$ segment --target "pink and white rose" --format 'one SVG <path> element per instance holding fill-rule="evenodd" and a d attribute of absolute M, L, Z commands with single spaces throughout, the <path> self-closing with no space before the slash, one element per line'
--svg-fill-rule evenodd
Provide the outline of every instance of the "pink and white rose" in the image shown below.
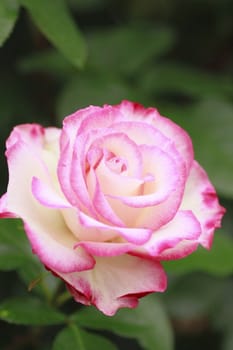
<path fill-rule="evenodd" d="M 80 110 L 65 118 L 62 129 L 52 128 L 44 128 L 37 124 L 23 124 L 15 127 L 6 143 L 9 172 L 9 181 L 7 193 L 2 196 L 0 205 L 1 217 L 18 217 L 22 219 L 33 251 L 47 268 L 64 280 L 76 300 L 86 305 L 93 304 L 106 315 L 112 315 L 121 307 L 136 307 L 140 297 L 153 292 L 163 292 L 166 288 L 166 275 L 160 261 L 182 258 L 195 251 L 199 244 L 208 249 L 211 245 L 215 228 L 219 227 L 224 210 L 219 204 L 216 193 L 205 172 L 194 159 L 192 143 L 187 133 L 172 121 L 161 116 L 155 108 L 145 108 L 138 104 L 125 101 L 116 106 L 90 107 Z"/>

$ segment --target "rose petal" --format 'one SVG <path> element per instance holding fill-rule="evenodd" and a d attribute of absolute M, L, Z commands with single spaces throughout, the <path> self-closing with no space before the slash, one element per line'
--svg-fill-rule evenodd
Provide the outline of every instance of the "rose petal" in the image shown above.
<path fill-rule="evenodd" d="M 220 227 L 221 219 L 225 212 L 225 209 L 219 205 L 218 199 L 214 188 L 210 182 L 206 173 L 205 172 L 196 161 L 194 161 L 190 173 L 189 177 L 187 181 L 184 195 L 183 200 L 180 208 L 186 210 L 191 209 L 199 221 L 201 226 L 202 233 L 199 239 L 200 244 L 201 244 L 206 248 L 210 248 L 212 243 L 214 231 L 216 228 Z"/>
<path fill-rule="evenodd" d="M 184 258 L 189 255 L 193 253 L 197 248 L 199 243 L 196 240 L 192 241 L 189 240 L 185 241 L 186 240 L 179 242 L 175 247 L 169 248 L 163 251 L 158 257 L 160 261 L 176 260 L 179 259 Z"/>
<path fill-rule="evenodd" d="M 165 117 L 158 117 L 158 115 L 154 122 L 156 127 L 166 136 L 174 141 L 176 148 L 182 157 L 186 165 L 186 173 L 188 176 L 194 157 L 192 141 L 190 137 L 186 131 L 176 124 L 171 120 Z"/>
<path fill-rule="evenodd" d="M 85 241 L 81 241 L 83 242 L 79 242 L 74 245 L 74 248 L 80 247 L 80 246 L 84 248 L 88 253 L 94 256 L 104 257 L 105 255 L 106 257 L 113 256 L 118 256 L 126 253 L 132 251 L 135 247 L 133 244 L 129 243 L 122 243 L 116 242 L 118 243 L 106 242 L 101 242 Z"/>
<path fill-rule="evenodd" d="M 152 182 L 145 183 L 145 190 L 150 193 L 154 190 L 153 194 L 132 197 L 125 199 L 125 197 L 120 198 L 116 198 L 116 196 L 108 196 L 108 200 L 115 213 L 128 225 L 132 227 L 146 227 L 153 230 L 157 230 L 157 229 L 171 220 L 176 213 L 180 205 L 182 199 L 186 177 L 186 173 L 184 164 L 177 154 L 175 150 L 172 158 L 156 147 L 140 146 L 143 150 L 143 156 L 145 163 L 145 167 L 144 172 L 152 173 L 155 179 L 154 183 Z M 133 201 L 137 201 L 137 207 L 129 207 L 130 204 L 134 204 Z"/>
<path fill-rule="evenodd" d="M 47 170 L 40 158 L 34 153 L 34 149 L 30 144 L 26 144 L 18 137 L 17 141 L 11 144 L 7 151 L 9 171 L 9 182 L 7 194 L 7 204 L 8 210 L 23 219 L 27 233 L 32 245 L 34 251 L 40 258 L 43 263 L 54 269 L 65 271 L 76 271 L 85 268 L 90 268 L 94 266 L 93 258 L 89 257 L 87 253 L 83 252 L 73 251 L 73 246 L 76 242 L 75 236 L 69 231 L 64 221 L 60 211 L 45 207 L 38 202 L 34 197 L 31 191 L 31 182 L 34 175 L 36 174 L 45 181 L 48 181 Z"/>
<path fill-rule="evenodd" d="M 156 128 L 156 126 L 152 124 L 150 125 L 144 122 L 139 121 L 135 118 L 134 120 L 130 121 L 126 121 L 115 123 L 111 125 L 111 129 L 121 133 L 125 133 L 132 140 L 138 145 L 156 146 L 165 151 L 170 153 L 170 147 L 174 148 L 174 144 L 173 140 L 165 136 L 160 130 Z"/>
<path fill-rule="evenodd" d="M 117 133 L 116 131 L 114 134 L 111 128 L 108 134 L 106 133 L 101 137 L 96 138 L 96 141 L 92 145 L 93 148 L 97 147 L 107 151 L 117 156 L 121 157 L 127 161 L 127 169 L 125 175 L 137 178 L 140 178 L 142 173 L 142 162 L 141 155 L 136 143 L 132 140 L 124 133 Z M 107 160 L 106 163 L 107 165 Z"/>
<path fill-rule="evenodd" d="M 49 185 L 37 178 L 37 177 L 33 176 L 32 181 L 32 192 L 34 196 L 38 201 L 41 204 L 47 207 L 54 208 L 71 208 L 71 204 L 64 198 L 55 191 L 52 187 L 52 185 L 49 186 Z"/>
<path fill-rule="evenodd" d="M 101 190 L 100 185 L 97 179 L 97 177 L 93 168 L 91 168 L 87 177 L 87 185 L 90 193 L 91 190 L 92 196 L 93 204 L 98 214 L 99 214 L 106 220 L 111 224 L 123 227 L 124 226 L 124 222 L 120 219 L 112 209 L 107 200 L 105 196 Z"/>
<path fill-rule="evenodd" d="M 8 208 L 11 212 L 15 213 L 20 216 L 25 213 L 25 217 L 37 217 L 37 212 L 34 210 L 38 208 L 38 213 L 40 213 L 40 206 L 36 202 L 31 192 L 31 183 L 33 175 L 36 174 L 40 176 L 47 179 L 47 170 L 45 166 L 39 157 L 32 150 L 29 145 L 27 145 L 20 140 L 19 140 L 7 150 L 6 154 L 8 159 L 9 177 L 9 181 L 7 195 L 7 202 Z M 24 205 L 22 205 L 22 197 L 24 202 Z"/>
<path fill-rule="evenodd" d="M 76 205 L 78 206 L 79 201 L 76 197 L 76 195 L 71 186 L 70 173 L 70 165 L 72 161 L 73 153 L 73 146 L 71 140 L 69 140 L 69 136 L 67 135 L 65 129 L 62 133 L 61 140 L 61 152 L 58 164 L 57 173 L 59 181 L 62 191 L 70 203 L 75 206 Z"/>
<path fill-rule="evenodd" d="M 60 213 L 63 217 L 66 224 L 74 235 L 80 240 L 84 239 L 85 240 L 90 240 L 103 241 L 107 239 L 112 239 L 116 236 L 116 232 L 109 233 L 105 232 L 98 232 L 100 231 L 92 228 L 87 229 L 80 224 L 78 218 L 78 208 L 72 207 L 69 202 L 55 191 L 52 186 L 42 181 L 37 178 L 33 177 L 32 182 L 32 193 L 39 203 L 47 207 L 60 209 L 64 209 Z"/>
<path fill-rule="evenodd" d="M 0 218 L 12 218 L 17 217 L 16 215 L 8 211 L 7 200 L 7 193 L 5 193 L 5 195 L 4 193 L 0 199 Z"/>
<path fill-rule="evenodd" d="M 84 215 L 86 215 L 74 207 L 73 209 L 66 209 L 62 210 L 62 214 L 64 218 L 66 224 L 72 233 L 76 236 L 78 241 L 89 241 L 100 242 L 109 241 L 119 237 L 119 236 L 118 232 L 113 230 L 107 229 L 105 230 L 99 229 L 98 224 L 97 226 L 93 225 L 84 225 L 82 220 L 79 219 Z M 91 219 L 94 220 L 95 223 L 95 219 Z"/>
<path fill-rule="evenodd" d="M 120 104 L 115 106 L 124 115 L 126 120 L 131 121 L 141 121 L 145 122 L 145 120 L 148 121 L 149 117 L 151 122 L 155 117 L 156 116 L 160 117 L 160 115 L 157 109 L 153 108 L 146 108 L 142 105 L 138 103 L 132 102 L 127 100 L 123 100 Z"/>
<path fill-rule="evenodd" d="M 86 108 L 78 111 L 65 118 L 63 122 L 63 128 L 61 133 L 60 142 L 60 157 L 58 163 L 58 167 L 57 172 L 61 188 L 64 194 L 71 204 L 76 205 L 77 199 L 75 193 L 72 189 L 70 182 L 70 165 L 72 161 L 73 155 L 74 145 L 79 127 L 82 121 L 90 112 L 90 108 Z"/>
<path fill-rule="evenodd" d="M 32 250 L 40 259 L 44 265 L 50 269 L 63 273 L 67 273 L 88 270 L 93 268 L 95 264 L 95 261 L 91 255 L 90 255 L 81 247 L 76 250 L 72 249 L 76 241 L 73 237 L 64 226 L 56 229 L 53 233 L 50 227 L 50 230 L 43 231 L 43 227 L 37 226 L 31 227 L 26 223 L 24 227 L 31 244 Z"/>
<path fill-rule="evenodd" d="M 112 130 L 108 130 L 110 134 L 106 134 L 108 131 L 102 130 L 98 133 L 88 133 L 88 135 L 80 134 L 75 143 L 72 161 L 70 166 L 69 183 L 67 183 L 67 179 L 63 179 L 62 170 L 60 173 L 60 167 L 58 170 L 60 182 L 63 190 L 68 194 L 70 186 L 71 184 L 72 192 L 68 197 L 72 204 L 83 210 L 79 203 L 80 202 L 86 207 L 93 217 L 97 218 L 87 185 L 88 178 L 86 178 L 86 165 L 85 160 L 88 159 L 88 154 L 87 150 L 93 140 L 93 149 L 104 147 L 110 152 L 117 153 L 121 151 L 121 147 L 119 145 L 119 138 L 125 147 L 124 156 L 134 159 L 133 166 L 128 169 L 129 173 L 134 172 L 136 177 L 140 171 L 140 158 L 138 154 L 136 146 L 124 135 L 112 134 Z M 112 187 L 112 183 L 111 179 L 114 175 L 114 173 L 108 172 L 112 174 L 106 178 L 105 173 L 104 174 L 99 170 L 100 174 L 97 174 L 102 186 L 106 186 L 110 181 L 109 187 Z M 66 153 L 63 153 L 61 157 L 66 163 Z M 96 138 L 94 143 L 95 136 Z M 96 172 L 98 172 L 97 168 Z M 116 184 L 114 184 L 115 188 Z"/>
<path fill-rule="evenodd" d="M 123 227 L 111 226 L 100 222 L 96 220 L 81 212 L 79 214 L 79 219 L 81 224 L 88 228 L 97 228 L 101 230 L 109 232 L 109 233 L 111 237 L 112 232 L 116 232 L 126 239 L 127 241 L 135 244 L 138 245 L 142 244 L 148 241 L 152 234 L 152 230 L 144 228 L 131 228 Z"/>
<path fill-rule="evenodd" d="M 47 184 L 36 177 L 32 177 L 32 192 L 34 196 L 38 201 L 41 204 L 48 207 L 57 208 L 71 208 L 71 204 L 64 198 L 60 195 L 53 189 L 51 184 Z"/>
<path fill-rule="evenodd" d="M 82 133 L 86 133 L 95 130 L 101 129 L 112 128 L 112 124 L 117 122 L 121 120 L 123 116 L 113 107 L 115 106 L 105 105 L 105 106 L 101 108 L 90 106 L 89 109 L 89 114 L 84 118 L 80 124 L 79 129 L 78 135 Z"/>
<path fill-rule="evenodd" d="M 139 196 L 141 189 L 142 185 L 146 182 L 143 178 L 138 178 L 129 176 L 125 176 L 113 172 L 108 168 L 105 163 L 101 161 L 95 172 L 102 192 L 106 195 L 110 197 L 122 199 L 125 198 Z"/>
<path fill-rule="evenodd" d="M 61 137 L 60 148 L 63 152 L 63 148 L 67 146 L 67 142 L 68 140 L 71 147 L 70 151 L 72 157 L 72 148 L 74 144 L 79 128 L 81 131 L 84 129 L 80 128 L 80 127 L 83 121 L 90 115 L 92 115 L 101 111 L 102 109 L 99 107 L 94 106 L 90 106 L 76 111 L 72 114 L 66 117 L 63 121 L 63 125 Z"/>
<path fill-rule="evenodd" d="M 184 175 L 179 173 L 179 169 L 177 169 L 176 164 L 171 157 L 156 147 L 143 145 L 139 147 L 142 155 L 143 163 L 143 172 L 145 177 L 148 173 L 156 180 L 152 181 L 145 181 L 143 185 L 144 185 L 141 195 L 127 196 L 120 195 L 116 195 L 112 194 L 113 191 L 107 194 L 109 197 L 121 200 L 124 203 L 130 206 L 143 208 L 141 207 L 153 206 L 157 205 L 167 199 L 171 192 L 175 190 L 180 183 L 180 178 L 184 178 Z M 125 180 L 122 180 L 123 185 Z"/>
<path fill-rule="evenodd" d="M 89 208 L 90 212 L 92 210 L 90 200 L 89 202 L 88 194 L 85 190 L 85 182 L 83 178 L 84 174 L 85 148 L 86 143 L 88 143 L 94 134 L 92 126 L 90 131 L 91 135 L 88 133 L 89 129 L 88 124 L 89 117 L 97 126 L 95 127 L 99 128 L 95 122 L 96 118 L 101 117 L 102 113 L 106 116 L 104 111 L 99 107 L 91 106 L 80 110 L 65 118 L 63 122 L 63 127 L 60 142 L 60 146 L 61 156 L 58 165 L 58 175 L 62 190 L 70 203 L 77 206 L 81 209 L 80 201 Z M 79 159 L 79 164 L 77 164 L 77 176 L 79 176 L 78 180 L 74 178 L 71 181 L 72 169 L 71 165 L 73 162 L 77 163 L 76 159 Z M 80 191 L 82 188 L 82 192 L 77 194 L 76 189 L 71 186 L 72 182 L 74 185 L 77 180 L 80 185 Z M 106 114 L 109 114 L 107 110 Z M 95 215 L 94 212 L 91 214 Z"/>
<path fill-rule="evenodd" d="M 138 298 L 152 292 L 163 292 L 166 288 L 166 276 L 161 266 L 158 262 L 140 259 L 140 258 L 127 255 L 117 257 L 100 257 L 96 258 L 96 263 L 95 268 L 91 271 L 62 275 L 61 276 L 68 284 L 69 289 L 77 301 L 87 305 L 93 304 L 106 315 L 110 316 L 114 315 L 117 310 L 122 307 L 136 307 L 138 303 Z"/>
<path fill-rule="evenodd" d="M 137 119 L 142 121 L 150 125 L 154 125 L 158 130 L 168 138 L 174 142 L 177 149 L 182 156 L 184 161 L 186 165 L 186 172 L 187 176 L 193 161 L 193 148 L 191 139 L 185 130 L 180 127 L 171 120 L 165 117 L 161 116 L 157 110 L 153 108 L 144 108 L 143 106 L 127 101 L 123 101 L 117 106 L 122 114 L 126 115 L 128 120 L 133 120 Z"/>
<path fill-rule="evenodd" d="M 31 144 L 32 150 L 33 148 L 35 153 L 37 150 L 41 150 L 43 145 L 44 140 L 45 130 L 41 125 L 37 124 L 24 124 L 14 127 L 14 128 L 6 142 L 6 146 L 8 150 L 9 149 L 13 146 L 20 140 L 25 143 Z"/>
<path fill-rule="evenodd" d="M 161 253 L 166 250 L 170 248 L 176 247 L 179 243 L 183 241 L 190 240 L 197 242 L 199 237 L 201 233 L 201 228 L 199 222 L 191 211 L 178 211 L 175 217 L 166 225 L 162 227 L 154 233 L 149 241 L 143 245 L 143 249 L 144 249 L 152 256 L 160 258 Z"/>

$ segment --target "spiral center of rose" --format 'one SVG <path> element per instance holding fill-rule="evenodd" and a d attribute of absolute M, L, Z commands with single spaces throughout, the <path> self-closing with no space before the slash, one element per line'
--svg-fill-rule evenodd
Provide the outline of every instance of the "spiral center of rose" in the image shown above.
<path fill-rule="evenodd" d="M 119 174 L 127 170 L 127 165 L 126 160 L 120 157 L 116 156 L 112 156 L 111 158 L 106 160 L 106 164 L 110 170 L 118 174 Z"/>

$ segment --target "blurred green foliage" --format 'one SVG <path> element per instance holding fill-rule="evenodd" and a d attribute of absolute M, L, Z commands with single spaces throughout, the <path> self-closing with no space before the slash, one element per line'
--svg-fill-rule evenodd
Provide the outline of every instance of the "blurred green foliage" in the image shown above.
<path fill-rule="evenodd" d="M 63 305 L 67 295 L 58 298 L 61 286 L 58 280 L 45 270 L 31 253 L 20 222 L 5 220 L 0 222 L 0 255 L 1 287 L 0 318 L 10 323 L 21 324 L 23 328 L 2 322 L 0 348 L 5 350 L 74 349 L 90 350 L 93 343 L 100 349 L 143 349 L 171 350 L 194 349 L 231 350 L 233 346 L 233 300 L 232 296 L 233 254 L 233 180 L 233 28 L 232 24 L 233 4 L 232 0 L 117 0 L 0 0 L 0 137 L 1 193 L 5 192 L 7 181 L 7 171 L 4 156 L 5 139 L 14 125 L 26 122 L 37 122 L 47 125 L 61 125 L 63 117 L 79 108 L 92 104 L 118 103 L 123 99 L 134 100 L 148 106 L 155 106 L 164 115 L 168 116 L 186 129 L 192 137 L 197 160 L 204 166 L 215 186 L 227 211 L 222 230 L 217 233 L 213 248 L 209 253 L 200 248 L 195 254 L 181 261 L 165 263 L 169 275 L 169 289 L 163 296 L 152 296 L 143 300 L 139 308 L 129 312 L 122 310 L 110 320 L 91 308 L 73 312 L 79 307 L 72 300 Z M 25 327 L 28 323 L 33 324 L 38 328 Z M 45 324 L 55 325 L 48 330 Z M 28 298 L 28 285 L 32 295 Z M 91 329 L 94 333 L 87 332 L 86 328 Z"/>

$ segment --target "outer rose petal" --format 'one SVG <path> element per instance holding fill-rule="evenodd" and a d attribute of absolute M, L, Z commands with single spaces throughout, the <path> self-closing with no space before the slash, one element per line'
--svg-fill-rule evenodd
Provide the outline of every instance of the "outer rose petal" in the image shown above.
<path fill-rule="evenodd" d="M 64 232 L 56 232 L 56 237 L 53 237 L 46 232 L 42 231 L 40 227 L 31 228 L 26 224 L 24 225 L 28 238 L 31 243 L 33 253 L 37 255 L 45 266 L 52 270 L 58 271 L 62 273 L 67 273 L 92 269 L 95 265 L 95 259 L 90 255 L 81 247 L 76 250 L 73 249 L 73 244 L 74 246 L 75 242 L 70 236 L 70 241 L 68 241 L 68 235 L 64 226 Z M 66 244 L 64 244 L 64 240 L 62 238 L 63 233 L 66 238 Z"/>
<path fill-rule="evenodd" d="M 17 126 L 14 128 L 6 142 L 6 146 L 8 150 L 10 148 L 13 146 L 20 140 L 24 142 L 26 144 L 31 144 L 31 148 L 36 152 L 40 152 L 41 149 L 43 144 L 45 132 L 45 130 L 41 125 L 35 124 L 24 124 Z"/>
<path fill-rule="evenodd" d="M 68 284 L 69 289 L 77 301 L 87 305 L 93 304 L 105 314 L 110 316 L 114 315 L 117 310 L 122 307 L 127 307 L 132 308 L 137 306 L 138 302 L 138 298 L 152 292 L 163 292 L 166 288 L 166 276 L 159 262 L 142 259 L 128 255 L 124 255 L 117 257 L 100 257 L 96 258 L 96 265 L 94 269 L 90 271 L 86 271 L 78 273 L 63 274 L 59 274 Z"/>
<path fill-rule="evenodd" d="M 9 182 L 7 194 L 7 208 L 10 212 L 23 219 L 27 233 L 32 245 L 34 253 L 38 255 L 44 264 L 53 269 L 65 272 L 76 271 L 82 268 L 93 268 L 95 261 L 84 251 L 74 251 L 73 246 L 76 242 L 75 236 L 70 232 L 65 224 L 61 213 L 57 210 L 50 209 L 41 205 L 33 196 L 31 189 L 31 183 L 34 173 L 47 182 L 48 178 L 46 166 L 38 156 L 39 148 L 36 148 L 30 144 L 30 137 L 26 138 L 24 128 L 23 140 L 20 138 L 21 134 L 17 132 L 17 139 L 13 133 L 14 142 L 9 138 L 7 154 L 9 170 Z M 26 130 L 31 133 L 29 126 Z M 28 145 L 23 141 L 27 139 Z"/>
<path fill-rule="evenodd" d="M 10 212 L 9 211 L 7 208 L 7 193 L 5 193 L 0 199 L 0 218 L 12 218 L 17 217 L 16 215 Z"/>
<path fill-rule="evenodd" d="M 194 161 L 191 170 L 189 177 L 186 184 L 186 188 L 181 206 L 181 209 L 189 210 L 191 209 L 199 221 L 202 229 L 202 233 L 199 239 L 199 243 L 206 248 L 210 248 L 212 243 L 214 231 L 216 228 L 220 227 L 221 219 L 225 212 L 225 209 L 219 205 L 218 199 L 214 188 L 210 182 L 206 173 L 196 161 Z"/>
<path fill-rule="evenodd" d="M 180 242 L 188 240 L 198 242 L 198 239 L 201 233 L 201 228 L 199 223 L 191 211 L 179 211 L 176 215 L 168 224 L 164 226 L 154 233 L 149 242 L 143 245 L 143 248 L 151 255 L 155 257 L 160 258 L 162 253 L 168 249 L 173 248 L 177 246 Z M 182 251 L 177 251 L 176 259 L 182 257 Z"/>
<path fill-rule="evenodd" d="M 187 176 L 189 173 L 190 169 L 192 165 L 194 155 L 193 150 L 192 142 L 190 137 L 187 133 L 186 131 L 176 124 L 171 120 L 165 117 L 159 116 L 158 115 L 156 119 L 155 117 L 155 124 L 158 129 L 166 136 L 174 141 L 176 147 L 183 159 L 186 165 Z"/>
<path fill-rule="evenodd" d="M 197 240 L 184 240 L 180 242 L 174 247 L 169 248 L 163 251 L 158 257 L 159 260 L 162 261 L 171 260 L 175 260 L 186 257 L 187 256 L 194 252 L 197 248 L 199 244 Z"/>

